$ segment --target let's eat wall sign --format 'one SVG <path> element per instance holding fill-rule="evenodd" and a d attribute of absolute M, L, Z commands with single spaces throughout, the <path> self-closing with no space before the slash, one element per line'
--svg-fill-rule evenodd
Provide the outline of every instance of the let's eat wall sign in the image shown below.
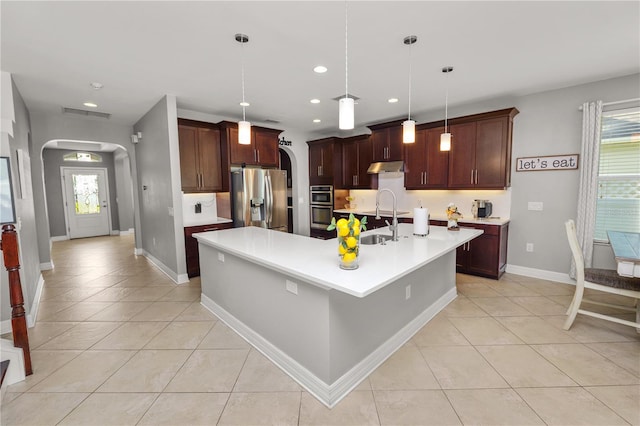
<path fill-rule="evenodd" d="M 573 154 L 569 155 L 546 156 L 528 157 L 516 158 L 516 172 L 527 171 L 546 171 L 569 170 L 573 170 L 578 169 L 578 164 L 579 154 Z"/>

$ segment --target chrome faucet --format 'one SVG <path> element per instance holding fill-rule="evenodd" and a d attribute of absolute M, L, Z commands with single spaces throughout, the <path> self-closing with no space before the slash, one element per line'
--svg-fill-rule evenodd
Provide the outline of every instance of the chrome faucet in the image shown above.
<path fill-rule="evenodd" d="M 397 207 L 397 202 L 396 195 L 390 189 L 384 188 L 379 190 L 378 191 L 376 197 L 376 214 L 375 219 L 381 219 L 379 212 L 379 200 L 381 192 L 389 192 L 393 197 L 393 208 L 392 225 L 386 219 L 385 221 L 389 228 L 392 232 L 392 241 L 399 241 L 398 232 Z"/>

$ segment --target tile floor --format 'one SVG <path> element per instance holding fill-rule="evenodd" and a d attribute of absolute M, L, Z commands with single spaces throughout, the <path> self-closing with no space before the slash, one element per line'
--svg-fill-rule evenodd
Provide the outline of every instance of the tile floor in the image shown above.
<path fill-rule="evenodd" d="M 458 274 L 458 297 L 333 409 L 327 409 L 200 305 L 199 278 L 178 287 L 143 257 L 133 257 L 133 240 L 128 236 L 56 242 L 53 247 L 55 270 L 44 272 L 45 282 L 36 327 L 29 329 L 34 375 L 2 392 L 1 425 L 164 425 L 258 425 L 401 425 L 508 424 L 595 425 L 640 424 L 640 335 L 632 328 L 579 316 L 570 332 L 562 330 L 565 310 L 572 296 L 572 286 L 508 274 L 496 281 Z"/>

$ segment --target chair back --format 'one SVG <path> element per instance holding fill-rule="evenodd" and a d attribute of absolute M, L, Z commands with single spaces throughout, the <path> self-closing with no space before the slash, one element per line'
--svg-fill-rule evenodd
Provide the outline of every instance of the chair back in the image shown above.
<path fill-rule="evenodd" d="M 582 282 L 584 279 L 584 261 L 581 247 L 578 241 L 574 220 L 570 220 L 566 221 L 565 224 L 567 235 L 568 240 L 572 253 L 576 268 L 576 278 L 578 282 Z"/>

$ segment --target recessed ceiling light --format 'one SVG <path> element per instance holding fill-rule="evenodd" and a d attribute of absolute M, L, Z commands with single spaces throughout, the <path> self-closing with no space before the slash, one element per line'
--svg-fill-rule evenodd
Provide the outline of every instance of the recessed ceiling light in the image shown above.
<path fill-rule="evenodd" d="M 90 102 L 85 102 L 83 105 L 87 107 L 96 108 L 98 107 L 98 105 L 94 103 Z"/>
<path fill-rule="evenodd" d="M 322 121 L 319 119 L 314 119 L 313 122 L 315 123 L 319 123 Z"/>
<path fill-rule="evenodd" d="M 314 72 L 319 73 L 323 73 L 327 72 L 327 68 L 325 66 L 319 65 L 313 68 Z"/>
<path fill-rule="evenodd" d="M 90 85 L 93 89 L 98 90 L 103 88 L 103 84 L 102 84 L 98 82 L 91 82 Z"/>
<path fill-rule="evenodd" d="M 320 102 L 320 100 L 315 98 L 313 99 L 312 100 L 311 98 L 310 103 L 315 104 L 321 103 Z"/>
<path fill-rule="evenodd" d="M 390 98 L 389 100 L 388 98 L 388 103 L 396 103 L 398 102 L 398 98 Z"/>
<path fill-rule="evenodd" d="M 251 105 L 249 104 L 251 103 L 246 102 L 240 102 L 240 106 L 246 107 Z"/>

